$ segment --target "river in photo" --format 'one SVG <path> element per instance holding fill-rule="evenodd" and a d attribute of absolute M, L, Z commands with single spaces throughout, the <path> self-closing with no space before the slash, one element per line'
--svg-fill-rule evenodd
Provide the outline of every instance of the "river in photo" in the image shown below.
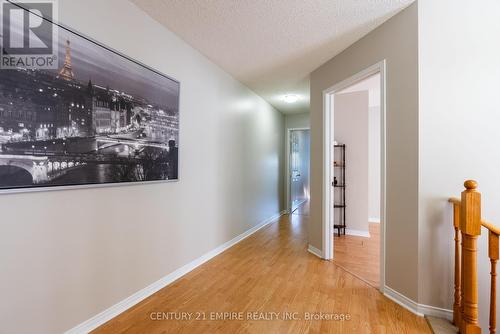
<path fill-rule="evenodd" d="M 14 166 L 8 165 L 0 166 L 0 179 L 1 181 L 0 188 L 38 187 L 51 186 L 77 185 L 96 184 L 132 181 L 131 179 L 120 179 L 120 168 L 123 167 L 129 170 L 134 168 L 134 164 L 106 163 L 101 163 L 94 160 L 86 163 L 80 166 L 70 168 L 62 171 L 60 176 L 56 176 L 49 181 L 43 183 L 33 184 L 32 176 L 24 169 Z M 116 144 L 99 150 L 97 154 L 111 157 L 128 158 L 132 159 L 136 152 L 137 147 L 125 144 Z M 153 150 L 164 151 L 168 150 L 159 148 L 153 148 Z"/>
<path fill-rule="evenodd" d="M 111 175 L 112 169 L 112 165 L 108 164 L 88 164 L 83 166 L 72 169 L 67 171 L 62 175 L 42 185 L 42 186 L 65 185 L 76 185 L 89 184 L 102 183 L 113 182 Z"/>

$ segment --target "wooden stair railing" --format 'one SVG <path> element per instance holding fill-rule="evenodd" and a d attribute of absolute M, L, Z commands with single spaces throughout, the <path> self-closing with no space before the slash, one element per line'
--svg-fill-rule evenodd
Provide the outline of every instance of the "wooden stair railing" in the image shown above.
<path fill-rule="evenodd" d="M 461 195 L 461 199 L 450 197 L 449 202 L 453 204 L 453 219 L 455 250 L 454 304 L 453 309 L 453 323 L 459 328 L 459 332 L 463 334 L 471 334 L 482 333 L 478 321 L 478 294 L 477 249 L 477 239 L 481 232 L 481 227 L 488 229 L 488 254 L 491 264 L 489 332 L 496 333 L 496 264 L 499 258 L 499 243 L 500 229 L 481 219 L 481 195 L 477 190 L 477 182 L 469 180 L 464 183 L 465 189 Z"/>

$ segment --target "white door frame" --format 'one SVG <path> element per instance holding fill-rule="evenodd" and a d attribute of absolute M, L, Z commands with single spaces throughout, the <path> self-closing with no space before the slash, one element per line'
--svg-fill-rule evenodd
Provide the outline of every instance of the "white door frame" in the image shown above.
<path fill-rule="evenodd" d="M 330 260 L 334 258 L 333 245 L 334 240 L 333 217 L 334 219 L 332 202 L 333 196 L 333 164 L 331 163 L 333 154 L 334 126 L 333 128 L 334 114 L 334 94 L 374 74 L 380 73 L 380 79 L 381 99 L 380 104 L 381 108 L 381 179 L 380 214 L 380 237 L 381 241 L 380 250 L 380 289 L 385 286 L 385 241 L 387 221 L 386 216 L 386 61 L 383 60 L 323 91 L 323 181 L 323 212 L 322 216 L 323 252 L 323 259 Z"/>
<path fill-rule="evenodd" d="M 292 209 L 291 194 L 291 188 L 290 157 L 291 152 L 290 149 L 290 144 L 291 132 L 294 131 L 306 130 L 310 130 L 310 128 L 306 127 L 300 127 L 298 128 L 289 128 L 287 129 L 286 140 L 286 171 L 285 175 L 286 179 L 285 183 L 286 187 L 286 197 L 287 201 L 286 207 L 287 213 L 291 214 Z"/>

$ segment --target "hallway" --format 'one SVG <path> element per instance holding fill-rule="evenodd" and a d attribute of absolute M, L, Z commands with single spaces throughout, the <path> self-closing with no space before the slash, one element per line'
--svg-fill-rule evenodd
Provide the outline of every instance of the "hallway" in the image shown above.
<path fill-rule="evenodd" d="M 330 262 L 324 261 L 307 252 L 307 237 L 308 207 L 307 203 L 291 215 L 286 215 L 180 279 L 99 328 L 94 333 L 382 333 L 430 333 L 425 320 L 416 316 L 384 297 L 375 289 Z M 305 314 L 342 314 L 350 316 L 350 320 L 341 321 L 329 320 L 304 320 Z M 193 313 L 193 317 L 204 315 L 207 320 L 168 320 L 164 317 L 169 311 L 179 315 L 183 312 Z M 209 320 L 213 311 L 219 315 L 225 312 L 242 312 L 244 320 Z M 270 312 L 279 312 L 278 319 L 247 321 L 248 312 L 262 312 L 258 315 Z M 281 320 L 284 312 L 296 313 L 298 320 Z M 152 321 L 151 317 L 157 317 L 157 312 L 163 312 L 164 319 Z"/>

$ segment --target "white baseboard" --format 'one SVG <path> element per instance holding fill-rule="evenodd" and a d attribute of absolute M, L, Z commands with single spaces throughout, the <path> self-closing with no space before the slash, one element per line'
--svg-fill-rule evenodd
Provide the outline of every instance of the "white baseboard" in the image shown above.
<path fill-rule="evenodd" d="M 394 290 L 386 286 L 385 286 L 383 290 L 384 295 L 396 303 L 405 308 L 411 312 L 419 316 L 430 316 L 452 320 L 453 316 L 453 311 L 448 309 L 440 308 L 423 304 L 419 304 L 409 298 Z"/>
<path fill-rule="evenodd" d="M 291 210 L 288 210 L 292 212 L 303 204 L 309 200 L 306 198 L 304 199 L 300 202 L 294 206 L 292 204 L 292 206 Z"/>
<path fill-rule="evenodd" d="M 372 217 L 373 218 L 368 218 L 368 222 L 371 223 L 376 223 L 380 224 L 380 218 Z"/>
<path fill-rule="evenodd" d="M 308 247 L 308 251 L 314 255 L 320 258 L 323 258 L 322 253 L 322 251 L 313 246 L 309 244 Z"/>
<path fill-rule="evenodd" d="M 386 286 L 384 286 L 384 295 L 396 303 L 413 313 L 420 316 L 424 316 L 424 314 L 419 312 L 418 307 L 418 303 L 415 302 L 409 298 L 394 290 Z"/>
<path fill-rule="evenodd" d="M 351 229 L 347 228 L 346 227 L 345 233 L 348 235 L 363 237 L 370 238 L 370 235 L 368 231 L 356 230 Z"/>
<path fill-rule="evenodd" d="M 454 320 L 453 319 L 453 311 L 449 309 L 440 308 L 428 305 L 422 304 L 418 304 L 418 308 L 419 312 L 427 316 L 429 316 L 446 319 L 450 321 Z"/>
<path fill-rule="evenodd" d="M 241 234 L 189 263 L 162 278 L 107 309 L 91 318 L 65 332 L 65 334 L 75 334 L 88 333 L 145 299 L 173 282 L 209 260 L 243 240 L 274 221 L 283 215 L 285 211 L 279 213 L 269 218 Z"/>

